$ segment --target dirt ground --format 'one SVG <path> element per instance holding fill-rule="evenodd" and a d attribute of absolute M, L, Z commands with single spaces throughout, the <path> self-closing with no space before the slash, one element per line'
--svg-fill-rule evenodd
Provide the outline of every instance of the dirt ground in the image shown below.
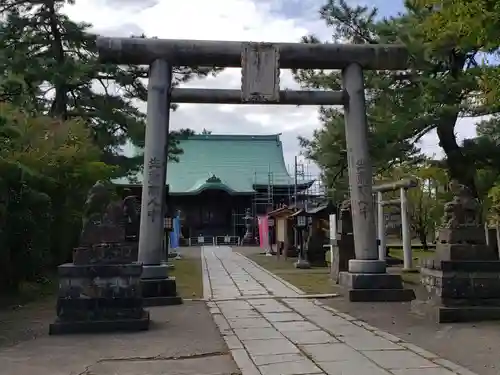
<path fill-rule="evenodd" d="M 14 345 L 21 342 L 34 339 L 47 334 L 49 325 L 55 318 L 55 312 L 56 300 L 54 296 L 48 296 L 39 300 L 23 305 L 0 308 L 0 348 Z M 183 258 L 190 262 L 187 268 L 183 265 L 172 272 L 178 279 L 178 291 L 183 298 L 201 298 L 202 290 L 202 285 L 200 252 L 200 248 L 182 248 L 180 252 Z M 193 266 L 192 262 L 194 265 L 199 265 L 200 271 L 195 273 L 192 272 L 188 275 L 181 275 L 180 271 L 192 271 Z M 197 285 L 187 285 L 194 283 Z"/>
<path fill-rule="evenodd" d="M 30 310 L 24 310 L 22 315 L 15 315 L 15 325 L 3 321 L 0 331 L 7 337 L 0 348 L 0 375 L 24 375 L 32 373 L 43 375 L 110 375 L 114 374 L 127 375 L 140 374 L 159 375 L 165 373 L 165 368 L 169 369 L 169 374 L 195 375 L 201 373 L 215 375 L 237 373 L 237 369 L 204 302 L 200 301 L 187 301 L 184 305 L 150 308 L 152 322 L 149 331 L 133 333 L 92 334 L 53 336 L 48 336 L 48 326 L 54 319 L 54 309 L 35 309 L 35 303 Z M 29 327 L 29 333 L 18 330 L 23 323 Z M 26 324 L 30 319 L 38 321 L 36 325 Z"/>
<path fill-rule="evenodd" d="M 165 368 L 172 375 L 193 375 L 202 373 L 209 375 L 238 374 L 238 370 L 204 302 L 184 300 L 184 305 L 148 308 L 152 321 L 149 331 L 133 333 L 92 334 L 53 336 L 48 335 L 49 324 L 56 318 L 55 297 L 48 297 L 26 305 L 0 309 L 0 375 L 24 375 L 32 373 L 43 375 L 132 375 L 142 374 L 157 375 L 165 374 Z M 199 263 L 199 248 L 182 249 L 183 259 L 196 259 Z M 194 278 L 190 274 L 189 278 L 184 278 L 185 283 Z M 187 283 L 184 288 L 191 290 Z"/>
<path fill-rule="evenodd" d="M 470 369 L 480 375 L 500 375 L 500 322 L 465 323 L 447 324 L 439 324 L 429 319 L 415 314 L 410 311 L 410 303 L 352 303 L 343 297 L 344 290 L 338 286 L 330 284 L 331 291 L 341 296 L 331 299 L 321 301 L 336 309 L 366 322 L 371 325 L 456 363 Z M 245 248 L 235 248 L 235 250 L 249 256 L 260 253 L 260 249 L 249 247 Z M 417 297 L 425 298 L 425 291 L 418 285 L 407 284 L 406 286 L 415 290 Z"/>

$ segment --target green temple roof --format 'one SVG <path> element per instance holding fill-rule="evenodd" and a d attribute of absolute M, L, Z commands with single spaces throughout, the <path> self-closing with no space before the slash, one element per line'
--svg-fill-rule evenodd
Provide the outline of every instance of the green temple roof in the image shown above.
<path fill-rule="evenodd" d="M 167 182 L 170 186 L 170 194 L 197 194 L 207 189 L 219 189 L 224 190 L 231 194 L 244 194 L 253 193 L 257 187 L 266 188 L 270 182 L 274 187 L 287 187 L 294 184 L 294 179 L 289 175 L 284 161 L 282 143 L 278 135 L 195 135 L 180 141 L 179 147 L 183 150 L 183 154 L 179 155 L 179 162 L 169 162 L 167 169 Z M 114 182 L 119 185 L 130 185 L 127 179 L 120 179 Z M 138 181 L 142 185 L 142 174 L 136 177 Z M 309 185 L 314 181 L 311 181 L 302 185 Z"/>

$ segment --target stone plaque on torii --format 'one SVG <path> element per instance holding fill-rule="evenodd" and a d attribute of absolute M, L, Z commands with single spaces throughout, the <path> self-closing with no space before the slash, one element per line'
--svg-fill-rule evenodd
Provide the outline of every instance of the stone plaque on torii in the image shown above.
<path fill-rule="evenodd" d="M 170 104 L 175 103 L 259 104 L 306 105 L 343 105 L 345 110 L 346 136 L 354 238 L 356 258 L 349 261 L 349 270 L 341 278 L 348 288 L 351 300 L 400 300 L 409 298 L 399 276 L 387 274 L 385 262 L 378 259 L 378 255 L 372 195 L 372 167 L 368 149 L 363 70 L 406 70 L 409 65 L 409 54 L 404 46 L 394 45 L 305 44 L 299 43 L 267 43 L 219 41 L 118 38 L 98 37 L 97 44 L 100 61 L 104 63 L 150 65 L 148 89 L 147 118 L 144 160 L 144 176 L 139 243 L 139 260 L 144 263 L 143 279 L 154 280 L 167 278 L 167 268 L 162 262 L 163 236 L 162 217 L 165 198 L 162 194 L 166 173 Z M 242 67 L 242 90 L 212 89 L 192 89 L 172 88 L 172 66 L 209 67 Z M 298 91 L 280 90 L 279 79 L 280 69 L 342 69 L 343 91 Z"/>

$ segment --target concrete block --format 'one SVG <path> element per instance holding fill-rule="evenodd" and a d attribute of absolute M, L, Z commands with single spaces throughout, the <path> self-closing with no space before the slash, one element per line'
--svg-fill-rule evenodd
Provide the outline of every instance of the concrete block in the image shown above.
<path fill-rule="evenodd" d="M 341 343 L 331 343 L 329 344 L 324 344 L 304 345 L 301 347 L 316 363 L 320 362 L 341 361 L 359 361 L 364 359 L 363 355 L 354 349 L 345 344 Z"/>
<path fill-rule="evenodd" d="M 264 318 L 270 321 L 271 322 L 286 322 L 299 321 L 303 321 L 304 319 L 302 316 L 296 313 L 290 312 L 284 312 L 282 313 L 265 313 L 263 314 Z"/>
<path fill-rule="evenodd" d="M 272 325 L 264 319 L 262 318 L 243 318 L 241 319 L 228 319 L 229 324 L 233 329 L 240 328 L 272 328 Z"/>
<path fill-rule="evenodd" d="M 363 354 L 380 366 L 389 370 L 408 369 L 438 367 L 436 364 L 414 353 L 407 350 L 382 350 L 378 351 L 365 351 Z"/>
<path fill-rule="evenodd" d="M 273 323 L 274 327 L 279 331 L 281 332 L 294 331 L 298 331 L 302 332 L 307 331 L 313 331 L 318 330 L 317 326 L 309 322 L 305 321 L 301 321 L 299 322 L 281 322 Z"/>
<path fill-rule="evenodd" d="M 317 364 L 329 375 L 393 375 L 393 374 L 377 366 L 364 357 L 362 357 L 354 361 L 346 361 L 324 362 L 318 362 Z"/>
<path fill-rule="evenodd" d="M 283 338 L 283 335 L 274 328 L 245 328 L 243 329 L 234 329 L 235 334 L 239 339 L 243 341 L 247 340 L 264 339 L 278 339 Z"/>
<path fill-rule="evenodd" d="M 335 338 L 324 331 L 320 330 L 314 331 L 288 331 L 283 333 L 287 338 L 297 345 L 325 344 L 328 343 L 338 343 L 339 341 Z"/>
<path fill-rule="evenodd" d="M 317 374 L 322 374 L 321 369 L 316 366 L 313 362 L 308 359 L 303 359 L 298 361 L 282 363 L 277 363 L 260 366 L 258 368 L 262 375 L 274 375 L 278 374 L 283 375 L 294 375 Z"/>
<path fill-rule="evenodd" d="M 356 350 L 364 351 L 377 350 L 401 350 L 402 347 L 391 342 L 383 338 L 376 336 L 357 337 L 355 336 L 347 336 L 339 339 Z"/>
<path fill-rule="evenodd" d="M 251 340 L 245 341 L 244 345 L 251 356 L 265 355 L 288 354 L 300 353 L 297 347 L 292 344 L 289 340 L 284 338 L 282 339 Z"/>

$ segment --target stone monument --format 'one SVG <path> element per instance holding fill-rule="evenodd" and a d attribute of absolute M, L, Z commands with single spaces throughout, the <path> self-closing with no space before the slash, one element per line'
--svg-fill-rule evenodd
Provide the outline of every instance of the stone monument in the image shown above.
<path fill-rule="evenodd" d="M 469 321 L 492 320 L 500 319 L 500 262 L 494 249 L 487 245 L 484 227 L 481 223 L 479 203 L 467 187 L 452 181 L 450 186 L 454 196 L 452 200 L 445 204 L 442 225 L 438 232 L 435 257 L 421 261 L 421 282 L 429 293 L 429 298 L 425 301 L 413 301 L 412 307 L 413 311 L 422 314 L 435 314 L 439 323 Z"/>
<path fill-rule="evenodd" d="M 353 229 L 350 199 L 346 199 L 342 203 L 340 207 L 339 224 L 340 222 L 336 241 L 332 245 L 332 252 L 331 275 L 332 280 L 336 283 L 339 283 L 340 279 L 340 272 L 348 271 L 348 261 L 355 258 Z"/>
<path fill-rule="evenodd" d="M 112 331 L 129 331 L 148 330 L 150 321 L 149 313 L 143 309 L 143 302 L 140 278 L 143 265 L 137 262 L 137 245 L 125 242 L 125 230 L 123 226 L 123 202 L 111 202 L 111 193 L 104 183 L 97 182 L 90 190 L 85 207 L 80 244 L 73 252 L 73 262 L 58 266 L 59 290 L 57 302 L 57 320 L 49 327 L 49 334 L 55 334 Z"/>

